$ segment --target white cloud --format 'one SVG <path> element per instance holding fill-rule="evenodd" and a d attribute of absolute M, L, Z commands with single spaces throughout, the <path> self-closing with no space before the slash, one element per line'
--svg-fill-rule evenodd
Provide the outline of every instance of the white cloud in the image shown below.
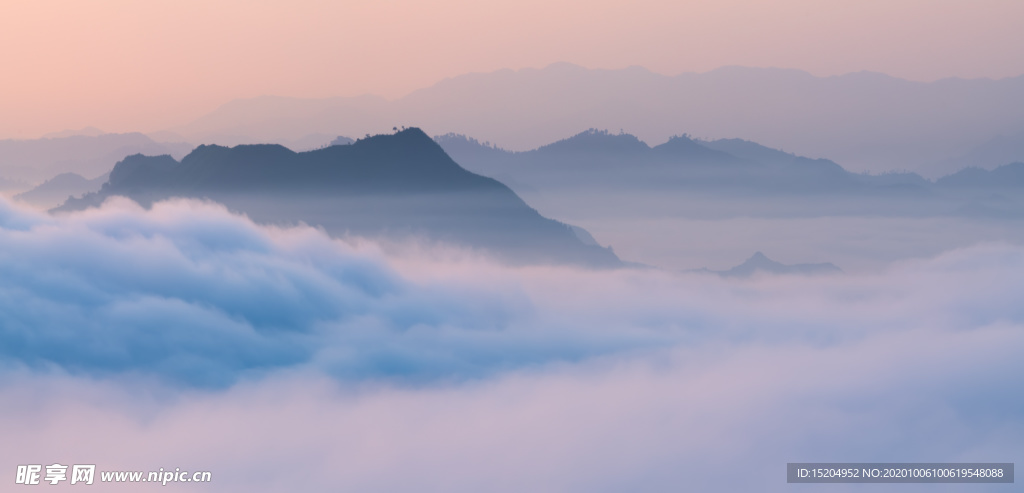
<path fill-rule="evenodd" d="M 117 201 L 99 210 L 58 218 L 31 215 L 0 203 L 0 334 L 4 369 L 0 374 L 0 442 L 0 464 L 65 461 L 94 461 L 101 469 L 178 467 L 214 471 L 210 491 L 720 491 L 788 491 L 783 472 L 788 461 L 1022 461 L 1024 457 L 1024 359 L 1024 248 L 994 243 L 951 251 L 931 259 L 894 264 L 881 273 L 808 278 L 778 277 L 732 280 L 640 270 L 593 271 L 548 267 L 510 268 L 457 252 L 393 254 L 367 244 L 331 240 L 314 229 L 264 229 L 213 205 L 194 202 L 163 203 L 148 211 Z M 955 491 L 926 484 L 919 491 Z"/>

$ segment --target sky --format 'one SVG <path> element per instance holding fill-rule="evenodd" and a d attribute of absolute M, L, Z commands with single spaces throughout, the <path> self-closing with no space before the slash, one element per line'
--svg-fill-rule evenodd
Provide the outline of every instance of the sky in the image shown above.
<path fill-rule="evenodd" d="M 820 276 L 759 276 L 742 280 L 648 269 L 588 270 L 550 266 L 506 266 L 468 252 L 438 246 L 389 251 L 374 243 L 330 238 L 317 229 L 263 227 L 216 204 L 185 199 L 160 203 L 147 210 L 121 197 L 95 209 L 53 217 L 0 202 L 0 442 L 17 445 L 0 450 L 9 482 L 17 464 L 96 464 L 99 471 L 175 469 L 212 472 L 210 485 L 187 485 L 197 491 L 600 491 L 645 490 L 788 491 L 783 472 L 787 461 L 1024 462 L 1022 375 L 1024 339 L 1024 247 L 1005 243 L 982 243 L 921 259 L 894 262 L 881 271 Z M 872 491 L 960 491 L 940 485 L 877 485 Z"/>
<path fill-rule="evenodd" d="M 0 8 L 0 138 L 34 138 L 46 133 L 93 126 L 109 132 L 156 131 L 184 124 L 233 99 L 269 95 L 315 98 L 367 94 L 396 98 L 451 76 L 509 68 L 539 68 L 555 62 L 570 62 L 589 68 L 620 68 L 638 65 L 663 74 L 710 70 L 727 65 L 794 68 L 823 76 L 867 70 L 923 82 L 948 77 L 1006 77 L 1024 74 L 1024 57 L 1018 56 L 1024 33 L 1018 26 L 1024 15 L 1024 3 L 1014 0 L 797 0 L 763 1 L 739 0 L 677 1 L 527 0 L 479 2 L 467 0 L 296 1 L 100 0 L 92 2 L 45 0 L 34 2 L 5 2 Z"/>

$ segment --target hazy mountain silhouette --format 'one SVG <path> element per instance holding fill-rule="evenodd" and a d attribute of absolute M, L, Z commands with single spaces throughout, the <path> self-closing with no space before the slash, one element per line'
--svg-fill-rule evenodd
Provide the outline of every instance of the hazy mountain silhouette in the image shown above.
<path fill-rule="evenodd" d="M 110 171 L 113 164 L 129 155 L 140 153 L 149 154 L 167 154 L 182 157 L 194 146 L 182 143 L 160 143 L 141 133 L 83 135 L 27 140 L 0 140 L 0 177 L 38 183 L 62 173 L 74 173 L 85 176 L 97 176 Z"/>
<path fill-rule="evenodd" d="M 744 160 L 755 162 L 762 162 L 755 159 L 746 159 L 733 153 L 716 149 L 701 142 L 694 141 L 687 135 L 669 137 L 668 141 L 653 148 L 656 154 L 664 159 L 681 160 L 689 160 L 698 162 L 725 163 L 737 164 Z"/>
<path fill-rule="evenodd" d="M 999 135 L 973 148 L 965 154 L 954 158 L 943 160 L 933 165 L 933 169 L 942 174 L 953 173 L 962 169 L 972 167 L 987 169 L 993 169 L 1004 164 L 1016 162 L 1024 162 L 1024 133 L 1012 136 Z"/>
<path fill-rule="evenodd" d="M 1024 219 L 1024 162 L 1017 162 L 997 167 L 991 171 L 980 168 L 967 168 L 937 180 L 935 186 L 947 194 L 961 198 L 967 202 L 957 208 L 956 213 L 961 215 L 1003 219 Z"/>
<path fill-rule="evenodd" d="M 1016 162 L 1009 164 L 1003 165 L 991 170 L 974 167 L 967 168 L 953 174 L 941 178 L 936 181 L 936 186 L 959 189 L 1017 189 L 1024 190 L 1024 162 Z"/>
<path fill-rule="evenodd" d="M 831 263 L 811 263 L 787 265 L 770 259 L 761 252 L 757 252 L 743 263 L 724 271 L 715 271 L 703 268 L 691 272 L 699 272 L 714 273 L 724 277 L 748 278 L 759 273 L 791 275 L 810 275 L 842 273 L 841 269 Z"/>
<path fill-rule="evenodd" d="M 541 69 L 503 70 L 452 77 L 393 101 L 369 96 L 312 100 L 267 97 L 234 101 L 176 131 L 196 141 L 210 141 L 218 135 L 245 135 L 265 141 L 284 138 L 295 139 L 314 132 L 356 135 L 390 129 L 392 122 L 413 122 L 435 134 L 463 133 L 516 150 L 534 149 L 585 127 L 624 129 L 648 142 L 665 142 L 671 135 L 686 131 L 707 139 L 741 137 L 808 156 L 827 156 L 856 171 L 909 169 L 939 176 L 926 168 L 929 164 L 962 154 L 996 136 L 1024 134 L 1024 76 L 997 80 L 945 79 L 929 83 L 915 82 L 866 72 L 819 78 L 798 70 L 726 67 L 708 72 L 663 76 L 638 67 L 615 70 L 591 70 L 560 62 Z"/>
<path fill-rule="evenodd" d="M 575 217 L 582 212 L 591 217 L 628 214 L 706 218 L 720 218 L 746 216 L 817 217 L 834 215 L 903 216 L 983 216 L 995 218 L 1024 218 L 1024 194 L 1010 192 L 1022 186 L 1021 164 L 1005 165 L 994 170 L 968 169 L 933 182 L 911 171 L 876 174 L 852 173 L 831 160 L 807 158 L 740 139 L 705 141 L 678 135 L 652 148 L 635 136 L 592 129 L 531 151 L 513 152 L 463 135 L 447 134 L 434 138 L 455 160 L 471 171 L 500 180 L 528 198 L 532 204 L 558 217 Z"/>
<path fill-rule="evenodd" d="M 100 190 L 102 186 L 108 179 L 109 173 L 104 174 L 96 178 L 88 179 L 74 173 L 62 173 L 32 189 L 14 196 L 15 199 L 22 201 L 41 208 L 51 208 L 63 204 L 69 197 L 82 195 Z"/>
<path fill-rule="evenodd" d="M 529 152 L 544 156 L 565 157 L 573 157 L 581 154 L 599 158 L 612 157 L 610 158 L 631 157 L 647 153 L 650 149 L 648 145 L 632 135 L 623 133 L 613 134 L 607 131 L 600 131 L 596 129 L 590 129 L 573 136 L 541 147 Z"/>
<path fill-rule="evenodd" d="M 280 145 L 248 145 L 233 147 L 199 146 L 179 162 L 169 156 L 129 156 L 116 165 L 100 191 L 66 203 L 57 210 L 75 210 L 97 205 L 110 195 L 125 195 L 145 205 L 171 197 L 193 197 L 213 199 L 264 223 L 294 223 L 300 221 L 325 227 L 330 233 L 396 236 L 418 236 L 487 249 L 509 260 L 527 262 L 562 262 L 602 266 L 622 265 L 610 249 L 584 243 L 570 226 L 542 217 L 502 183 L 464 170 L 424 133 L 415 127 L 395 134 L 370 137 L 347 145 L 337 145 L 298 154 Z"/>
<path fill-rule="evenodd" d="M 728 139 L 708 140 L 702 140 L 698 141 L 701 146 L 727 153 L 734 156 L 747 160 L 772 165 L 783 165 L 790 164 L 800 157 L 799 156 L 776 149 L 770 148 L 752 141 L 735 138 Z"/>
<path fill-rule="evenodd" d="M 923 188 L 931 184 L 920 176 L 912 173 L 878 175 L 866 175 L 850 173 L 834 162 L 824 159 L 810 159 L 768 148 L 752 142 L 735 139 L 723 141 L 698 141 L 685 136 L 673 136 L 666 142 L 652 148 L 633 135 L 592 129 L 527 152 L 510 152 L 455 133 L 434 138 L 453 158 L 472 171 L 497 178 L 512 185 L 523 184 L 534 190 L 574 188 L 613 189 L 655 188 L 663 190 L 738 191 L 749 193 L 785 194 L 856 193 L 885 193 L 898 186 Z"/>

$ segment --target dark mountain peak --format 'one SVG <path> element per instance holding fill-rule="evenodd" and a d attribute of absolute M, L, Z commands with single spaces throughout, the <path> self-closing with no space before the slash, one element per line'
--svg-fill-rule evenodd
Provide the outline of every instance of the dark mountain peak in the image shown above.
<path fill-rule="evenodd" d="M 433 145 L 434 143 L 430 137 L 418 127 L 405 127 L 390 134 L 385 134 L 369 135 L 356 141 L 365 145 L 369 142 L 373 142 L 378 144 L 395 145 Z"/>
<path fill-rule="evenodd" d="M 99 205 L 110 195 L 125 195 L 144 205 L 172 197 L 194 197 L 215 200 L 260 222 L 292 224 L 298 222 L 321 226 L 333 234 L 429 238 L 488 250 L 514 262 L 563 262 L 599 266 L 618 266 L 622 264 L 610 249 L 582 241 L 571 227 L 541 216 L 501 182 L 463 170 L 422 130 L 413 127 L 392 134 L 368 136 L 349 145 L 332 146 L 297 154 L 280 145 L 199 146 L 179 163 L 169 156 L 130 156 L 117 164 L 107 184 L 98 192 L 70 199 L 56 210 L 76 210 Z"/>
<path fill-rule="evenodd" d="M 586 153 L 613 154 L 617 155 L 641 153 L 651 150 L 648 145 L 633 135 L 624 133 L 614 134 L 607 131 L 592 128 L 573 136 L 539 148 L 534 152 L 545 153 Z"/>
<path fill-rule="evenodd" d="M 252 160 L 281 159 L 295 154 L 295 152 L 280 144 L 247 144 L 233 147 L 226 147 L 218 145 L 200 145 L 182 159 L 182 163 L 229 159 L 230 160 Z"/>
<path fill-rule="evenodd" d="M 157 183 L 167 178 L 179 162 L 169 155 L 147 156 L 140 154 L 133 154 L 116 163 L 109 175 L 107 183 L 103 185 L 103 189 L 134 186 L 139 183 Z"/>
<path fill-rule="evenodd" d="M 472 182 L 476 187 L 489 180 L 469 172 L 456 163 L 441 146 L 419 128 L 412 127 L 390 134 L 382 134 L 364 137 L 347 146 L 334 146 L 299 154 L 299 161 L 308 165 L 330 170 L 329 173 L 350 176 L 362 180 L 385 182 L 411 189 L 445 189 L 456 184 L 466 185 Z"/>
<path fill-rule="evenodd" d="M 431 139 L 419 129 L 411 128 L 392 134 L 365 137 L 349 145 L 335 146 L 299 153 L 277 144 L 240 145 L 233 147 L 201 144 L 178 163 L 169 156 L 150 157 L 139 155 L 131 156 L 116 165 L 106 190 L 110 193 L 122 193 L 136 187 L 152 190 L 171 190 L 186 195 L 203 191 L 273 192 L 324 191 L 344 191 L 348 193 L 374 193 L 387 191 L 428 192 L 489 188 L 497 185 L 495 181 L 469 173 L 460 167 Z"/>
<path fill-rule="evenodd" d="M 399 158 L 420 161 L 451 161 L 437 143 L 419 128 L 409 127 L 391 134 L 368 135 L 355 141 L 351 147 L 351 151 L 361 155 L 374 154 L 382 158 Z M 346 146 L 336 147 L 324 150 L 347 151 Z"/>

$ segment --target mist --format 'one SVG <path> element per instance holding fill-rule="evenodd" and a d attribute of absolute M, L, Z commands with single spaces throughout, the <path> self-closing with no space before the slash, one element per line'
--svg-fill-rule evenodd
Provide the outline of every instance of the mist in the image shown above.
<path fill-rule="evenodd" d="M 164 466 L 213 471 L 215 491 L 338 490 L 512 491 L 621 490 L 676 491 L 680 488 L 782 491 L 787 460 L 1021 461 L 1024 439 L 1020 350 L 1024 349 L 1024 246 L 1005 242 L 976 242 L 919 258 L 893 261 L 871 271 L 809 277 L 760 275 L 739 280 L 657 269 L 512 266 L 474 251 L 436 243 L 383 243 L 363 238 L 332 238 L 317 228 L 261 226 L 214 203 L 190 200 L 160 201 L 148 209 L 116 197 L 99 208 L 49 217 L 0 202 L 0 295 L 4 360 L 0 374 L 0 399 L 8 404 L 0 421 L 6 463 L 96 462 L 104 470 L 153 470 Z M 937 484 L 918 489 L 953 491 Z"/>

